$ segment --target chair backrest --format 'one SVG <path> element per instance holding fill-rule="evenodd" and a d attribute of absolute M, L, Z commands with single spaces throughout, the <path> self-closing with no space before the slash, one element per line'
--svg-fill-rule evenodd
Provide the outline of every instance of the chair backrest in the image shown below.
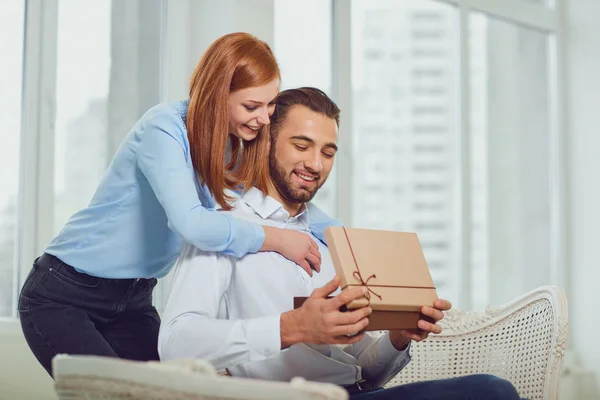
<path fill-rule="evenodd" d="M 563 290 L 557 287 L 544 286 L 532 291 L 521 297 L 501 307 L 488 307 L 485 312 L 466 312 L 451 310 L 440 323 L 443 329 L 441 335 L 431 335 L 427 340 L 411 345 L 412 361 L 387 386 L 426 380 L 447 378 L 478 373 L 489 373 L 508 380 L 513 383 L 522 397 L 530 399 L 557 399 L 559 378 L 567 342 L 568 318 L 566 297 Z"/>
<path fill-rule="evenodd" d="M 336 385 L 312 382 L 297 378 L 289 382 L 273 382 L 220 376 L 208 362 L 200 360 L 161 363 L 157 362 L 137 362 L 103 357 L 58 355 L 53 360 L 53 369 L 55 380 L 55 389 L 59 400 L 73 400 L 78 399 L 97 400 L 196 400 L 255 399 L 290 399 L 347 400 L 348 393 Z"/>

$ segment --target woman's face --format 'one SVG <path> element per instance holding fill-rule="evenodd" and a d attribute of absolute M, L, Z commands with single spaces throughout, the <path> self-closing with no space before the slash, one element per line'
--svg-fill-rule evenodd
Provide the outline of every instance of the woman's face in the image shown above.
<path fill-rule="evenodd" d="M 229 124 L 229 132 L 239 138 L 248 141 L 255 139 L 262 127 L 270 123 L 270 117 L 273 113 L 275 108 L 275 99 L 279 91 L 279 79 L 276 79 L 264 85 L 243 89 L 230 93 L 228 100 Z"/>

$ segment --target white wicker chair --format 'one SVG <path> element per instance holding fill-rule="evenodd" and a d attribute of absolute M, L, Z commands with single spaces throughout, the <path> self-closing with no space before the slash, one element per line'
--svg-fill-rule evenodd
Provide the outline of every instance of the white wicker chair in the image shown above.
<path fill-rule="evenodd" d="M 389 383 L 388 387 L 406 383 L 454 377 L 478 373 L 489 373 L 506 379 L 513 383 L 522 397 L 533 400 L 541 399 L 554 400 L 558 398 L 558 384 L 567 342 L 568 318 L 566 296 L 561 288 L 545 286 L 532 291 L 517 299 L 501 307 L 488 307 L 486 312 L 464 312 L 452 309 L 440 323 L 444 331 L 439 335 L 432 335 L 425 341 L 411 345 L 412 362 Z"/>
<path fill-rule="evenodd" d="M 297 377 L 290 383 L 261 381 L 257 380 L 220 376 L 208 362 L 202 360 L 160 363 L 156 362 L 138 362 L 109 358 L 90 356 L 76 356 L 58 355 L 53 360 L 53 370 L 55 378 L 55 390 L 59 400 L 190 400 L 270 399 L 275 400 L 285 399 L 298 400 L 312 399 L 317 400 L 345 400 L 349 397 L 345 390 L 335 385 L 322 383 L 308 382 Z"/>

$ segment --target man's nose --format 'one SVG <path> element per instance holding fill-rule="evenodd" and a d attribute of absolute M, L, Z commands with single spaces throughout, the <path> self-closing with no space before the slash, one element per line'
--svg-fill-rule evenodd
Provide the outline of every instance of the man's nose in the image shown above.
<path fill-rule="evenodd" d="M 320 173 L 323 169 L 321 152 L 320 154 L 319 150 L 311 153 L 311 156 L 305 163 L 306 168 L 311 171 L 314 172 Z"/>

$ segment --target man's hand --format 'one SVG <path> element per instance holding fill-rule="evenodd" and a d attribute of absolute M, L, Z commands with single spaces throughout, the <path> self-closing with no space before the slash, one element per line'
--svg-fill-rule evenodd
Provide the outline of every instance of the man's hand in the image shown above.
<path fill-rule="evenodd" d="M 408 343 L 412 340 L 419 342 L 427 338 L 430 333 L 438 334 L 442 331 L 441 327 L 436 323 L 444 317 L 443 311 L 451 310 L 451 304 L 449 301 L 441 299 L 435 299 L 433 307 L 427 306 L 422 307 L 421 311 L 422 317 L 418 322 L 418 328 L 414 329 L 396 330 L 390 331 L 390 340 L 395 348 L 400 351 L 404 350 L 408 345 Z"/>
<path fill-rule="evenodd" d="M 332 298 L 327 297 L 340 286 L 340 279 L 336 276 L 333 280 L 327 283 L 324 287 L 316 289 L 300 308 L 282 314 L 280 320 L 282 349 L 297 343 L 326 344 L 351 344 L 360 341 L 364 334 L 363 330 L 368 324 L 368 317 L 373 310 L 369 307 L 364 307 L 351 311 L 341 312 L 339 308 L 354 300 L 363 297 L 366 293 L 366 288 L 358 287 L 349 289 Z"/>

